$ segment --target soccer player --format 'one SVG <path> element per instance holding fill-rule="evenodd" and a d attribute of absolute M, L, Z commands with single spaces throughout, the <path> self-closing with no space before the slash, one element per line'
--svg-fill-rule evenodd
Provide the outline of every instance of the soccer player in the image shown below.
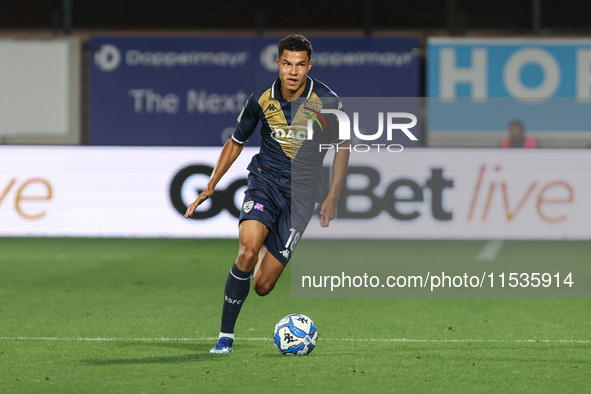
<path fill-rule="evenodd" d="M 314 211 L 315 203 L 322 199 L 322 163 L 327 149 L 319 149 L 320 145 L 334 144 L 339 148 L 334 157 L 331 182 L 327 196 L 320 208 L 320 225 L 326 228 L 335 216 L 336 204 L 347 169 L 350 148 L 348 141 L 338 139 L 338 121 L 334 114 L 320 114 L 321 109 L 343 109 L 340 100 L 326 85 L 307 76 L 312 64 L 312 46 L 304 36 L 295 34 L 287 37 L 279 42 L 277 62 L 279 77 L 270 86 L 251 95 L 238 118 L 238 123 L 232 137 L 224 146 L 206 187 L 188 208 L 184 217 L 189 218 L 198 206 L 212 195 L 217 184 L 242 151 L 243 145 L 253 133 L 259 121 L 263 124 L 260 131 L 262 136 L 260 153 L 254 156 L 249 166 L 248 184 L 239 220 L 239 247 L 238 256 L 228 275 L 225 288 L 221 328 L 218 342 L 210 353 L 231 353 L 234 339 L 234 327 L 241 308 L 249 292 L 251 275 L 254 282 L 254 291 L 262 297 L 271 292 L 289 260 Z M 310 140 L 307 126 L 313 122 L 314 126 Z"/>

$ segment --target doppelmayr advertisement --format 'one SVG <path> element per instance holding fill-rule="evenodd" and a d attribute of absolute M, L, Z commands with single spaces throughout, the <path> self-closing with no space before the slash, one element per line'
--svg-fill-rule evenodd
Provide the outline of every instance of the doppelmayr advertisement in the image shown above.
<path fill-rule="evenodd" d="M 178 38 L 148 37 L 121 37 L 106 36 L 91 38 L 90 101 L 90 141 L 92 145 L 157 146 L 221 146 L 228 140 L 235 127 L 237 118 L 250 94 L 255 90 L 268 88 L 278 76 L 276 60 L 278 43 L 282 37 L 268 38 L 211 38 L 189 37 Z M 325 83 L 341 97 L 415 97 L 419 95 L 420 78 L 419 60 L 417 56 L 418 39 L 414 37 L 384 38 L 311 38 L 314 51 L 312 55 L 313 64 L 309 76 Z M 260 143 L 259 133 L 255 133 L 248 143 L 255 146 Z"/>
<path fill-rule="evenodd" d="M 338 204 L 337 218 L 326 228 L 321 228 L 316 217 L 312 219 L 303 238 L 436 239 L 589 239 L 591 235 L 591 211 L 588 207 L 591 196 L 591 155 L 585 150 L 506 150 L 398 149 L 369 156 L 358 145 L 351 155 L 349 169 Z M 34 147 L 4 146 L 0 151 L 0 236 L 160 237 L 237 237 L 238 216 L 242 206 L 247 174 L 246 167 L 258 148 L 246 148 L 218 186 L 213 197 L 201 206 L 193 220 L 183 218 L 184 210 L 205 186 L 219 155 L 219 148 Z M 330 152 L 324 164 L 330 168 Z"/>

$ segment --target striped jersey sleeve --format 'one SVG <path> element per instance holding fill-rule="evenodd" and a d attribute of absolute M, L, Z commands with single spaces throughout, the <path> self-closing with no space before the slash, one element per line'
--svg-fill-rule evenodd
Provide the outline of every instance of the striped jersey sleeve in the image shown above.
<path fill-rule="evenodd" d="M 241 145 L 247 142 L 254 132 L 261 116 L 261 109 L 258 100 L 258 96 L 261 96 L 255 92 L 250 96 L 237 119 L 237 125 L 231 137 L 233 141 Z"/>

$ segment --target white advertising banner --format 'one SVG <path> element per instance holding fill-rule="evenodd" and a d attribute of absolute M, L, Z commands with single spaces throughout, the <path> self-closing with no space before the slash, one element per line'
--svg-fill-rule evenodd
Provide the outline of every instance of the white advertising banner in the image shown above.
<path fill-rule="evenodd" d="M 311 225 L 307 231 L 306 237 L 357 238 L 446 239 L 591 239 L 591 210 L 587 204 L 591 199 L 591 151 L 581 150 L 485 149 L 427 149 L 406 149 L 400 153 L 378 153 L 364 158 L 363 154 L 352 153 L 347 178 L 339 202 L 338 220 L 331 226 L 330 235 Z"/>
<path fill-rule="evenodd" d="M 356 152 L 351 153 L 350 168 L 339 202 L 338 218 L 327 228 L 321 228 L 315 216 L 306 230 L 305 238 L 324 238 L 495 239 L 591 239 L 591 211 L 587 205 L 591 199 L 591 150 L 497 150 L 407 149 L 400 153 L 367 154 Z M 182 213 L 204 187 L 220 153 L 219 148 L 43 147 L 0 146 L 0 236 L 163 237 L 237 237 L 237 224 L 247 177 L 246 167 L 258 148 L 246 148 L 218 186 L 213 197 L 202 206 L 192 220 L 185 219 Z"/>
<path fill-rule="evenodd" d="M 47 147 L 0 147 L 0 235 L 9 236 L 169 237 L 237 237 L 237 219 L 224 209 L 217 215 L 206 220 L 187 220 L 173 206 L 171 195 L 171 184 L 175 176 L 183 169 L 193 166 L 200 166 L 193 175 L 188 175 L 177 192 L 187 205 L 196 198 L 197 190 L 204 189 L 210 175 L 197 173 L 213 169 L 220 152 L 220 148 L 161 148 Z M 221 192 L 234 182 L 247 176 L 246 167 L 256 150 L 246 148 L 233 167 L 219 184 L 217 190 Z M 211 201 L 206 201 L 199 211 L 208 211 L 211 207 Z M 243 192 L 237 190 L 237 197 Z M 235 205 L 241 206 L 242 200 Z"/>

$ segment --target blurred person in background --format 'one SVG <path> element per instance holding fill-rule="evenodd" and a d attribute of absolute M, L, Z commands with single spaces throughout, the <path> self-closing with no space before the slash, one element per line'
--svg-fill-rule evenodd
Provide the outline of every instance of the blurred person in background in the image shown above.
<path fill-rule="evenodd" d="M 539 144 L 536 138 L 529 136 L 525 136 L 525 130 L 524 126 L 522 122 L 518 120 L 514 120 L 509 124 L 508 131 L 508 137 L 503 138 L 501 141 L 501 148 L 539 148 Z"/>

